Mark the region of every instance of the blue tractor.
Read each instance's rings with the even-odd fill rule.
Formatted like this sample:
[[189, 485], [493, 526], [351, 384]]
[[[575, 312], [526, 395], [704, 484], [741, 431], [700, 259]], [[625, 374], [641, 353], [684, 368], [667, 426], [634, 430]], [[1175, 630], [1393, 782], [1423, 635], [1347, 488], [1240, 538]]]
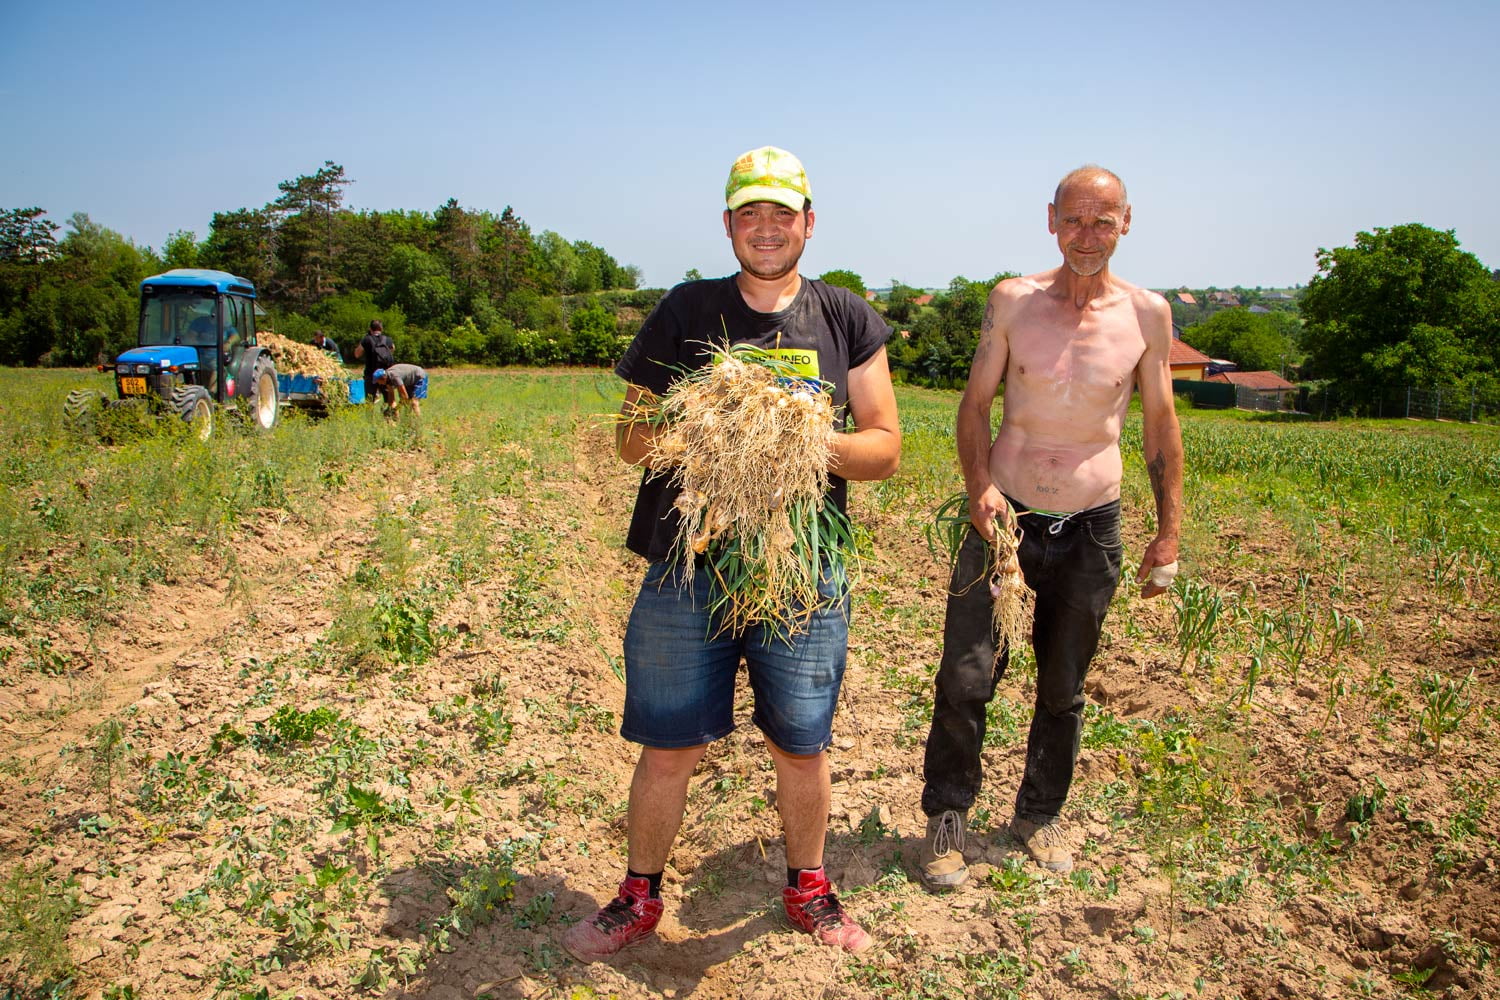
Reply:
[[65, 403], [66, 420], [77, 429], [91, 429], [96, 415], [107, 406], [146, 405], [165, 410], [188, 423], [202, 440], [211, 437], [217, 407], [232, 407], [246, 414], [254, 427], [266, 431], [275, 426], [279, 415], [277, 375], [271, 354], [256, 343], [255, 290], [250, 281], [219, 270], [176, 269], [142, 280], [137, 346], [120, 354], [111, 365], [100, 365], [100, 371], [114, 371], [117, 399], [111, 400], [99, 390], [73, 390]]

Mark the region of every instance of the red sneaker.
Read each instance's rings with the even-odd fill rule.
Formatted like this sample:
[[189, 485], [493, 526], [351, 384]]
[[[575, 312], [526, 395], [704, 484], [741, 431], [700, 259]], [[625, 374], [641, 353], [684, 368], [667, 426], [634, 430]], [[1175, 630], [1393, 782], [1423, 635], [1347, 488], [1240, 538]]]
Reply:
[[783, 901], [787, 916], [793, 926], [811, 935], [819, 942], [853, 953], [861, 952], [873, 944], [872, 938], [843, 910], [822, 867], [815, 870], [804, 870], [799, 873], [799, 886], [783, 888]]
[[650, 883], [647, 878], [627, 878], [620, 885], [618, 896], [590, 917], [572, 926], [562, 935], [562, 944], [577, 959], [584, 962], [598, 961], [613, 955], [625, 947], [653, 935], [663, 911], [662, 899], [649, 897]]

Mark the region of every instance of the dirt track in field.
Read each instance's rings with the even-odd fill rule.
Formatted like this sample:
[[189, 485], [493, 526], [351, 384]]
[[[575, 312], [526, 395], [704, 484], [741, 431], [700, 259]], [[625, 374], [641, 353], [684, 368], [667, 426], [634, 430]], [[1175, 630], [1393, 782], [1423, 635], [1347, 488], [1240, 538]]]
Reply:
[[[1122, 768], [1118, 747], [1084, 749], [1067, 818], [1088, 882], [1038, 876], [1003, 831], [1025, 750], [1018, 739], [986, 750], [987, 786], [967, 846], [974, 878], [965, 890], [935, 898], [915, 884], [923, 713], [890, 677], [929, 678], [938, 658], [944, 571], [897, 512], [876, 512], [856, 487], [855, 514], [877, 541], [853, 622], [850, 663], [831, 756], [834, 790], [827, 863], [850, 909], [878, 939], [877, 951], [856, 963], [789, 931], [778, 910], [783, 867], [770, 766], [742, 691], [741, 728], [712, 749], [691, 789], [688, 816], [667, 874], [662, 934], [608, 964], [577, 965], [555, 943], [564, 925], [610, 895], [623, 870], [623, 800], [635, 754], [612, 730], [624, 690], [612, 669], [640, 565], [615, 544], [628, 517], [635, 476], [612, 460], [601, 433], [588, 433], [571, 470], [528, 471], [527, 489], [482, 500], [494, 538], [544, 521], [561, 535], [530, 621], [518, 627], [527, 578], [504, 560], [443, 608], [437, 620], [460, 637], [424, 667], [365, 671], [321, 669], [311, 653], [326, 636], [340, 591], [369, 550], [361, 529], [373, 511], [423, 505], [438, 522], [454, 513], [419, 455], [399, 496], [353, 485], [331, 499], [326, 524], [265, 516], [247, 527], [265, 553], [267, 575], [237, 593], [214, 568], [164, 584], [89, 638], [59, 630], [54, 643], [88, 665], [64, 678], [25, 675], [0, 688], [0, 788], [0, 854], [72, 875], [88, 907], [68, 935], [82, 997], [128, 982], [137, 997], [292, 996], [805, 998], [957, 995], [984, 996], [1227, 997], [1402, 996], [1409, 986], [1393, 976], [1431, 970], [1426, 995], [1500, 997], [1500, 974], [1477, 947], [1500, 953], [1500, 874], [1492, 851], [1456, 850], [1450, 826], [1466, 807], [1451, 791], [1461, 778], [1494, 790], [1498, 626], [1494, 612], [1458, 609], [1409, 583], [1395, 592], [1350, 566], [1350, 590], [1390, 607], [1350, 670], [1351, 687], [1387, 670], [1406, 700], [1382, 739], [1373, 698], [1348, 697], [1330, 719], [1317, 678], [1269, 677], [1236, 728], [1242, 742], [1219, 766], [1233, 769], [1245, 795], [1275, 800], [1287, 842], [1325, 845], [1327, 880], [1252, 869], [1234, 901], [1213, 905], [1174, 894], [1170, 877], [1106, 794]], [[1169, 604], [1131, 599], [1126, 624], [1114, 611], [1088, 687], [1092, 701], [1122, 720], [1160, 720], [1223, 702], [1231, 668], [1179, 672]], [[324, 743], [275, 754], [213, 743], [226, 724], [244, 735], [283, 705], [330, 707], [382, 745], [375, 764], [327, 781], [315, 762]], [[507, 841], [530, 845], [516, 855], [515, 898], [466, 936], [456, 932], [413, 973], [401, 970], [399, 955], [418, 953], [452, 903], [449, 886]], [[1417, 676], [1435, 668], [1458, 677], [1476, 669], [1476, 707], [1439, 757], [1408, 739]], [[332, 825], [329, 796], [353, 781], [414, 805], [416, 821], [383, 823], [378, 856]], [[90, 729], [108, 717], [126, 720], [131, 749], [108, 831], [79, 829], [108, 805], [89, 777]], [[299, 896], [324, 902], [347, 942], [289, 951], [290, 932], [265, 916]], [[1262, 596], [1290, 595], [1294, 546], [1271, 523], [1247, 547]], [[148, 766], [173, 754], [196, 759], [203, 778], [166, 807], [145, 808], [136, 794]], [[1352, 831], [1344, 807], [1380, 777], [1386, 799], [1366, 828]], [[486, 743], [471, 711], [485, 691], [504, 712], [509, 734]], [[324, 863], [352, 867], [330, 890], [312, 894], [303, 884]], [[1242, 589], [1244, 571], [1229, 565], [1201, 573], [1221, 588]], [[1144, 540], [1139, 510], [1127, 511], [1127, 553], [1137, 559]], [[1029, 705], [1031, 684], [1020, 675], [1002, 682], [1001, 698]], [[1468, 842], [1494, 844], [1500, 826], [1487, 808]]]

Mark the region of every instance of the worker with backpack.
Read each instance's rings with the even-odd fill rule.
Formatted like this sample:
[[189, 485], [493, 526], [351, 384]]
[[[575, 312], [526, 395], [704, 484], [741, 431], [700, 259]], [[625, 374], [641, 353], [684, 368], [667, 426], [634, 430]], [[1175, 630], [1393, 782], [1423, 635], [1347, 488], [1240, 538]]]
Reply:
[[373, 400], [377, 388], [372, 377], [377, 369], [388, 369], [395, 363], [394, 344], [391, 338], [384, 333], [381, 319], [371, 319], [369, 327], [369, 331], [354, 350], [355, 358], [364, 360], [365, 397], [367, 401]]

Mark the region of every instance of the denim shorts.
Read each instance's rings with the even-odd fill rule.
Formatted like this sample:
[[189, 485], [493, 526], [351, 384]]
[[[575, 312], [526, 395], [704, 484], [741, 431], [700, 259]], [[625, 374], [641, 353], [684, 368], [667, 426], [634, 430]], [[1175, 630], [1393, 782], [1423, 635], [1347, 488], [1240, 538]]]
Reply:
[[[621, 737], [653, 748], [670, 749], [693, 747], [724, 737], [734, 730], [735, 680], [742, 657], [746, 663], [755, 705], [751, 720], [783, 753], [812, 756], [832, 745], [831, 725], [846, 664], [849, 597], [813, 612], [806, 631], [791, 637], [771, 628], [755, 627], [738, 636], [719, 630], [717, 622], [708, 612], [710, 573], [701, 569], [694, 573], [691, 587], [683, 589], [678, 563], [656, 562], [648, 567], [628, 623], [624, 641], [626, 693]], [[835, 592], [833, 583], [819, 584], [826, 600]]]

